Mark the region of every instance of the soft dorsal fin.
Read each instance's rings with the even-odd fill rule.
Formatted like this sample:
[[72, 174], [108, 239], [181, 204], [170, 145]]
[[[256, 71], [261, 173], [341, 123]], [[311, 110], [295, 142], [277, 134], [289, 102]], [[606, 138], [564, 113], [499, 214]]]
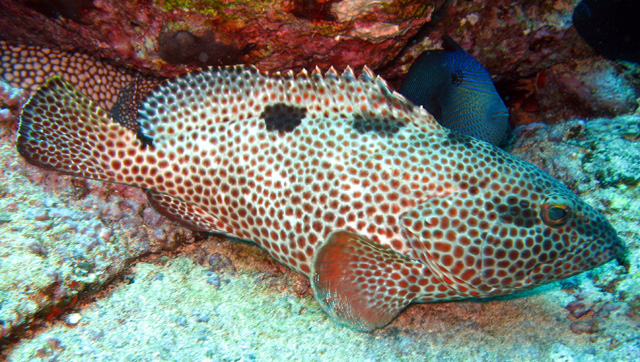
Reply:
[[99, 59], [84, 53], [74, 53], [32, 45], [12, 45], [4, 41], [0, 41], [0, 55], [3, 59], [0, 63], [0, 77], [14, 87], [22, 88], [32, 95], [48, 79], [58, 75], [64, 82], [68, 83], [105, 110], [109, 110], [116, 101], [119, 92], [134, 80], [137, 72], [121, 67], [112, 65], [109, 61]]

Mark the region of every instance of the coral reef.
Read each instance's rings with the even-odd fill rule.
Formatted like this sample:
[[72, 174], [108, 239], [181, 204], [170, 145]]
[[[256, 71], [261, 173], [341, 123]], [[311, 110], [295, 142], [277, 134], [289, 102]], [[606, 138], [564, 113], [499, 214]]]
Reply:
[[158, 42], [159, 54], [160, 58], [169, 63], [176, 64], [195, 65], [199, 67], [229, 65], [238, 63], [244, 53], [245, 55], [255, 45], [251, 44], [246, 46], [245, 49], [238, 49], [232, 46], [216, 42], [211, 35], [199, 37], [187, 31], [176, 31], [164, 33], [159, 36]]
[[28, 7], [51, 19], [63, 18], [68, 19], [77, 23], [82, 23], [83, 14], [96, 8], [93, 4], [94, 0], [27, 0], [23, 3]]
[[[429, 2], [397, 0], [383, 2], [378, 5], [350, 9], [349, 16], [334, 18], [332, 1], [156, 1], [118, 1], [112, 0], [94, 1], [91, 6], [81, 1], [60, 1], [49, 4], [44, 2], [24, 3], [14, 0], [1, 0], [0, 26], [3, 30], [2, 39], [68, 49], [77, 49], [160, 75], [173, 75], [200, 65], [214, 64], [197, 58], [204, 53], [210, 58], [224, 58], [231, 52], [233, 61], [254, 64], [265, 70], [277, 70], [318, 66], [325, 69], [333, 66], [342, 70], [348, 65], [359, 68], [366, 64], [375, 68], [388, 62], [429, 17], [430, 13], [445, 0]], [[194, 43], [203, 49], [195, 55], [196, 62], [189, 61], [191, 66], [176, 66], [174, 61], [163, 61], [159, 53], [166, 53], [158, 43], [171, 43], [171, 38], [160, 39], [163, 34], [180, 34], [188, 44], [177, 42], [170, 50], [174, 59], [192, 59]], [[67, 6], [78, 10], [59, 11]], [[71, 12], [81, 14], [79, 23], [77, 15], [66, 15]]]
[[[569, 22], [577, 0], [491, 1], [297, 1], [65, 1], [0, 1], [1, 39], [83, 51], [153, 75], [169, 76], [210, 64], [248, 62], [265, 69], [371, 65], [393, 81], [401, 79], [416, 56], [426, 49], [437, 48], [441, 34], [449, 34], [492, 73], [516, 123], [530, 123], [515, 129], [506, 150], [546, 170], [604, 213], [630, 247], [625, 266], [613, 262], [592, 271], [545, 287], [491, 300], [413, 305], [389, 326], [370, 334], [354, 332], [329, 320], [310, 294], [308, 281], [275, 262], [257, 247], [187, 230], [167, 221], [151, 208], [141, 190], [69, 177], [28, 166], [15, 150], [15, 126], [27, 92], [0, 81], [0, 358], [12, 361], [35, 360], [276, 360], [434, 360], [443, 361], [476, 360], [631, 361], [640, 359], [640, 195], [639, 184], [640, 116], [631, 114], [637, 107], [639, 70], [633, 65], [601, 59], [581, 40]], [[169, 36], [169, 60], [161, 56], [161, 35]], [[612, 119], [590, 119], [606, 115]]]
[[[573, 28], [571, 19], [577, 0], [552, 1], [548, 0], [522, 1], [515, 2], [499, 0], [486, 1], [449, 1], [434, 13], [432, 22], [427, 23], [393, 62], [394, 66], [386, 68], [382, 74], [389, 80], [402, 78], [415, 58], [426, 50], [439, 48], [439, 39], [446, 34], [458, 41], [465, 50], [482, 64], [492, 75], [497, 88], [510, 109], [512, 125], [540, 122], [555, 123], [577, 117], [598, 116], [612, 116], [633, 111], [638, 105], [636, 100], [640, 95], [640, 82], [636, 75], [629, 76], [624, 68], [637, 66], [605, 61], [589, 47]], [[616, 82], [620, 88], [612, 92], [602, 91], [612, 82]], [[590, 69], [600, 69], [601, 75], [597, 75]]]

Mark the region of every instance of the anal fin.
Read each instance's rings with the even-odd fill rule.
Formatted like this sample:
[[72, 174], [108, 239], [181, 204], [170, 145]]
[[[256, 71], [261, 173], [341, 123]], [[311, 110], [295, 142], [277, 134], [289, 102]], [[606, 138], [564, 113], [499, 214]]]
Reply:
[[208, 213], [197, 206], [183, 201], [178, 198], [165, 194], [149, 190], [146, 191], [148, 200], [155, 210], [170, 220], [178, 223], [190, 229], [197, 231], [227, 234], [223, 231], [219, 230], [220, 221]]
[[424, 271], [425, 266], [378, 243], [350, 231], [341, 230], [331, 233], [315, 253], [312, 265], [311, 284], [317, 299], [325, 311], [341, 323], [362, 331], [368, 331], [385, 326], [420, 294], [421, 288], [417, 283], [428, 271]]

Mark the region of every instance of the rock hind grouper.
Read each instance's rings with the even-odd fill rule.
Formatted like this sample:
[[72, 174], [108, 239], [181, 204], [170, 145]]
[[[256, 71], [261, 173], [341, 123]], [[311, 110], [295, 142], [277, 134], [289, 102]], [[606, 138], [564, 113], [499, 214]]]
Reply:
[[432, 116], [389, 89], [384, 81], [366, 69], [357, 79], [349, 69], [339, 76], [335, 71], [267, 74], [247, 65], [188, 74], [165, 82], [145, 99], [139, 113], [139, 133], [112, 121], [105, 110], [58, 77], [48, 80], [28, 101], [22, 111], [16, 148], [33, 165], [72, 175], [144, 188], [152, 205], [164, 216], [196, 230], [215, 232], [256, 242], [283, 264], [310, 277], [315, 296], [326, 312], [341, 322], [361, 331], [386, 326], [407, 304], [506, 294], [567, 277], [622, 256], [626, 247], [604, 217], [543, 171], [482, 141], [457, 134], [438, 125]]

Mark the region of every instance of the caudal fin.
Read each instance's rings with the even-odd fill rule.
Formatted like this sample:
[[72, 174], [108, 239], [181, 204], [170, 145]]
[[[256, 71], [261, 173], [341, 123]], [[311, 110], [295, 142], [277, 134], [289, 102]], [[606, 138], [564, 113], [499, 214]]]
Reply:
[[121, 169], [125, 158], [140, 156], [140, 143], [133, 132], [111, 121], [106, 111], [59, 77], [53, 77], [37, 90], [24, 106], [21, 114], [17, 142], [17, 150], [28, 162], [37, 166], [71, 175], [114, 182], [126, 182]]
[[332, 232], [316, 252], [312, 265], [311, 284], [317, 299], [325, 311], [340, 322], [357, 330], [368, 331], [385, 326], [416, 298], [422, 288], [416, 283], [425, 273], [423, 265], [411, 259], [362, 236], [345, 230]]

